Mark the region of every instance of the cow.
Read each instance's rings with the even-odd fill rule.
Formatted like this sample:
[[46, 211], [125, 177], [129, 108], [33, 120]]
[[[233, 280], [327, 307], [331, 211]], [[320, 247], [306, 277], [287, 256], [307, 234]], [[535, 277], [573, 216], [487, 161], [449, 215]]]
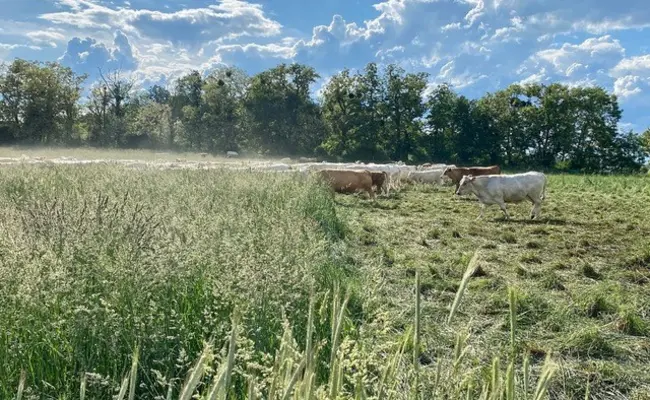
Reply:
[[319, 176], [329, 183], [330, 187], [335, 191], [341, 193], [351, 193], [359, 191], [366, 191], [373, 200], [375, 197], [375, 192], [372, 190], [373, 182], [372, 174], [368, 171], [362, 170], [358, 171], [330, 169], [325, 169], [318, 171]]
[[443, 169], [426, 169], [428, 170], [412, 171], [410, 172], [406, 180], [417, 182], [435, 184], [441, 184], [442, 182]]
[[240, 155], [237, 152], [233, 151], [227, 151], [226, 153], [226, 157], [229, 158], [233, 157], [237, 157]]
[[501, 173], [500, 167], [497, 165], [486, 167], [462, 167], [450, 166], [444, 169], [443, 175], [451, 179], [451, 180], [455, 185], [455, 190], [457, 191], [459, 187], [462, 178], [467, 175], [471, 175], [476, 176], [493, 174], [497, 175]]
[[377, 191], [384, 191], [388, 192], [388, 174], [384, 171], [368, 171], [371, 176], [373, 186], [375, 186]]
[[504, 214], [506, 219], [510, 218], [506, 208], [506, 203], [518, 203], [527, 199], [532, 202], [533, 206], [530, 216], [531, 219], [539, 218], [542, 202], [545, 196], [547, 178], [543, 173], [531, 171], [524, 173], [508, 175], [487, 175], [479, 176], [467, 175], [462, 178], [459, 186], [456, 191], [456, 195], [461, 195], [474, 194], [478, 198], [481, 209], [478, 219], [482, 218], [485, 207], [496, 203], [500, 207]]
[[420, 165], [419, 165], [415, 168], [418, 170], [437, 169], [443, 169], [448, 166], [445, 164], [439, 164], [425, 163]]

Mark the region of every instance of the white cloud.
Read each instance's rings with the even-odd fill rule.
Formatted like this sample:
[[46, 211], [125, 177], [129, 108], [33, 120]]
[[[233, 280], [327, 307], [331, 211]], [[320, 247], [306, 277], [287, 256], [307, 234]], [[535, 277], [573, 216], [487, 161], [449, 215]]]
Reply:
[[37, 44], [44, 44], [54, 48], [58, 47], [58, 44], [66, 41], [66, 37], [59, 31], [50, 29], [50, 30], [37, 31], [31, 32], [26, 33], [26, 36], [33, 42]]
[[650, 89], [650, 80], [639, 77], [640, 76], [627, 75], [616, 79], [614, 83], [614, 93], [623, 99], [639, 95], [645, 90]]
[[166, 12], [155, 10], [123, 8], [115, 9], [87, 0], [57, 0], [57, 3], [69, 10], [42, 14], [39, 18], [58, 25], [68, 25], [80, 28], [109, 30], [118, 29], [141, 36], [166, 40], [195, 45], [199, 42], [207, 42], [228, 35], [234, 38], [246, 36], [257, 36], [264, 37], [278, 35], [282, 28], [281, 24], [267, 17], [260, 5], [240, 0], [222, 0], [217, 4], [202, 8], [190, 8], [172, 12]]
[[376, 52], [375, 57], [380, 60], [383, 61], [390, 59], [394, 59], [398, 57], [405, 52], [405, 50], [404, 46], [395, 46], [389, 49], [381, 49]]
[[138, 65], [138, 61], [134, 53], [128, 38], [125, 34], [120, 31], [116, 31], [114, 37], [113, 44], [110, 48], [92, 38], [81, 39], [76, 37], [68, 42], [66, 51], [59, 60], [62, 64], [73, 68], [75, 71], [89, 74], [91, 77], [96, 76], [100, 68], [105, 71], [114, 70], [132, 71], [136, 69]]
[[543, 67], [540, 71], [531, 74], [517, 83], [521, 84], [544, 83], [550, 79], [546, 76], [546, 71]]
[[13, 50], [21, 48], [28, 48], [34, 50], [41, 50], [41, 47], [37, 46], [32, 46], [17, 44], [0, 43], [0, 49], [3, 50]]
[[619, 76], [629, 74], [636, 74], [647, 77], [650, 77], [650, 54], [638, 56], [622, 59], [612, 70], [613, 76]]
[[[633, 98], [636, 103], [642, 102], [645, 105], [650, 105], [650, 54], [621, 59], [610, 71], [611, 76], [615, 77], [614, 88], [614, 93], [622, 99], [627, 100]], [[642, 95], [645, 99], [639, 99]]]
[[451, 31], [453, 30], [457, 30], [461, 28], [461, 23], [459, 22], [453, 22], [455, 23], [450, 23], [445, 25], [442, 27], [441, 28], [441, 32]]
[[608, 35], [599, 37], [589, 38], [578, 44], [564, 43], [561, 47], [541, 50], [535, 53], [524, 62], [517, 72], [520, 76], [529, 74], [523, 81], [535, 81], [553, 80], [572, 85], [579, 84], [588, 84], [605, 83], [611, 80], [605, 71], [613, 67], [624, 56], [625, 51], [620, 42]]
[[432, 83], [433, 84], [447, 83], [456, 90], [459, 90], [469, 86], [473, 85], [479, 81], [488, 77], [487, 75], [469, 72], [467, 69], [462, 72], [457, 72], [456, 61], [452, 60], [443, 65], [434, 79]]

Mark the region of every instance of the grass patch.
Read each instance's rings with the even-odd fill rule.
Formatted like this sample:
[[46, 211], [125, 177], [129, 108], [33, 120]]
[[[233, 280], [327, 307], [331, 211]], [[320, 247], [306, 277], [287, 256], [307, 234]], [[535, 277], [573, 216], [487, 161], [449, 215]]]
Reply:
[[[226, 171], [135, 171], [117, 167], [16, 167], [4, 168], [0, 177], [0, 209], [2, 224], [0, 240], [0, 360], [0, 398], [14, 396], [19, 371], [29, 366], [28, 385], [32, 393], [47, 397], [62, 394], [52, 388], [78, 387], [78, 371], [88, 371], [103, 379], [122, 375], [136, 346], [139, 350], [139, 381], [150, 382], [183, 375], [202, 350], [205, 341], [227, 338], [234, 309], [241, 311], [240, 331], [249, 342], [241, 343], [241, 355], [262, 362], [265, 356], [277, 352], [283, 329], [283, 315], [295, 324], [294, 334], [304, 336], [311, 290], [324, 302], [324, 293], [338, 283], [354, 288], [355, 270], [346, 257], [343, 222], [338, 218], [333, 197], [315, 182], [303, 182], [281, 174], [261, 174]], [[138, 399], [166, 394], [164, 386], [153, 385], [146, 393], [138, 390]], [[316, 322], [316, 332], [327, 337], [328, 317]], [[353, 319], [359, 298], [355, 293], [349, 301]], [[88, 387], [93, 396], [108, 395], [98, 388]]]
[[487, 209], [485, 218], [477, 223], [478, 203], [456, 199], [447, 187], [407, 187], [371, 202], [359, 196], [332, 195], [318, 183], [289, 175], [220, 171], [139, 171], [112, 166], [38, 168], [11, 166], [0, 175], [0, 391], [0, 398], [13, 398], [20, 387], [24, 398], [80, 398], [81, 387], [87, 398], [109, 398], [132, 389], [141, 399], [220, 394], [229, 389], [231, 398], [348, 398], [426, 398], [542, 398], [584, 398], [587, 386], [593, 398], [644, 396], [643, 382], [650, 382], [648, 349], [650, 289], [641, 279], [647, 272], [646, 246], [650, 223], [645, 205], [650, 199], [650, 177], [591, 177], [550, 175], [540, 221], [528, 221], [529, 203], [509, 206], [512, 221], [501, 220], [498, 209]]
[[[474, 202], [458, 201], [445, 187], [424, 192], [408, 188], [401, 191], [399, 199], [390, 197], [378, 200], [385, 205], [400, 205], [402, 213], [369, 213], [349, 197], [340, 196], [352, 221], [372, 218], [377, 229], [378, 246], [388, 245], [396, 262], [386, 269], [372, 253], [356, 248], [363, 255], [360, 266], [366, 279], [383, 282], [377, 301], [391, 300], [381, 307], [382, 317], [398, 325], [410, 303], [411, 283], [403, 278], [402, 268], [430, 267], [436, 273], [429, 279], [422, 314], [427, 323], [422, 325], [421, 338], [434, 358], [447, 360], [447, 350], [455, 345], [453, 333], [445, 330], [444, 326], [454, 294], [458, 292], [467, 263], [477, 248], [481, 253], [479, 268], [488, 275], [477, 273], [469, 279], [462, 301], [454, 317], [456, 323], [472, 332], [467, 344], [472, 348], [467, 360], [483, 366], [497, 350], [502, 360], [507, 360], [510, 353], [508, 344], [509, 310], [507, 287], [516, 286], [518, 299], [517, 350], [529, 349], [534, 363], [541, 362], [547, 354], [560, 354], [563, 371], [577, 371], [552, 382], [552, 399], [584, 398], [586, 385], [590, 376], [585, 366], [585, 360], [615, 366], [607, 384], [592, 383], [590, 395], [596, 398], [607, 398], [609, 393], [632, 393], [638, 381], [650, 381], [650, 373], [646, 366], [650, 359], [645, 341], [649, 319], [650, 295], [648, 257], [641, 249], [647, 248], [646, 236], [650, 230], [650, 216], [643, 205], [650, 200], [650, 177], [590, 177], [590, 184], [581, 176], [550, 175], [540, 221], [527, 221], [530, 204], [508, 205], [512, 221], [501, 221], [498, 208], [488, 208], [482, 221], [474, 221], [479, 206]], [[629, 189], [618, 198], [612, 198], [622, 183]], [[427, 239], [427, 246], [411, 243], [412, 237]], [[428, 211], [407, 212], [411, 204]], [[604, 210], [599, 216], [593, 213], [594, 208]], [[402, 265], [401, 259], [408, 259], [409, 263]], [[501, 373], [507, 372], [501, 363]]]

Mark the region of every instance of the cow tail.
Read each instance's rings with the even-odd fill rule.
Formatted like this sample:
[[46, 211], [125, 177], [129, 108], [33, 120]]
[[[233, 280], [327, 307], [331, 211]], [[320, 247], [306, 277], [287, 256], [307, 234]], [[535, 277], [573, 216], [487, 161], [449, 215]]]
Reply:
[[544, 179], [543, 188], [541, 196], [541, 200], [544, 200], [546, 196], [546, 191], [547, 179], [546, 175], [544, 175]]

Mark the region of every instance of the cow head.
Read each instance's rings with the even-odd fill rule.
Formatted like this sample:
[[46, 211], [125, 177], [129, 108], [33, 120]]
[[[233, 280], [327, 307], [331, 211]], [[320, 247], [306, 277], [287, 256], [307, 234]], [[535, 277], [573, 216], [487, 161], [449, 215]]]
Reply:
[[459, 184], [459, 186], [456, 192], [456, 195], [466, 195], [472, 193], [472, 185], [475, 179], [476, 178], [472, 175], [464, 175]]

